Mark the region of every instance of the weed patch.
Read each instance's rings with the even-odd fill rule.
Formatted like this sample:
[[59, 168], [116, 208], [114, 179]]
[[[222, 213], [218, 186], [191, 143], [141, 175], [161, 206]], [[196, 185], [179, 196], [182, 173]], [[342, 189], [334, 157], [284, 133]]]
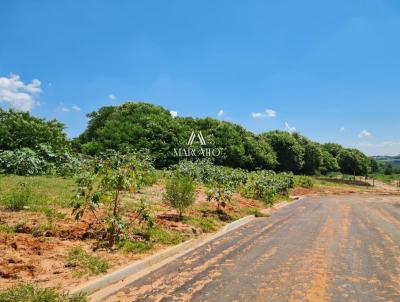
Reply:
[[106, 272], [109, 268], [109, 265], [107, 261], [98, 257], [89, 254], [80, 247], [76, 247], [70, 251], [66, 261], [66, 267], [73, 267], [78, 268], [77, 276], [88, 274], [95, 275]]
[[118, 243], [118, 247], [127, 253], [139, 253], [144, 252], [149, 250], [153, 247], [151, 243], [148, 242], [136, 241], [125, 240]]
[[64, 292], [60, 292], [54, 289], [50, 288], [44, 288], [42, 289], [32, 284], [22, 283], [15, 286], [0, 293], [0, 301], [3, 302], [84, 302], [88, 301], [86, 295], [82, 294], [69, 295], [68, 293]]
[[152, 242], [170, 245], [171, 244], [177, 244], [182, 242], [184, 238], [183, 238], [182, 234], [176, 231], [168, 230], [163, 229], [158, 227], [153, 227], [155, 228], [149, 228], [146, 232], [146, 234], [150, 240]]
[[190, 217], [185, 217], [183, 221], [186, 224], [201, 228], [203, 232], [212, 232], [217, 230], [218, 228], [218, 223], [216, 219], [212, 217], [192, 216]]

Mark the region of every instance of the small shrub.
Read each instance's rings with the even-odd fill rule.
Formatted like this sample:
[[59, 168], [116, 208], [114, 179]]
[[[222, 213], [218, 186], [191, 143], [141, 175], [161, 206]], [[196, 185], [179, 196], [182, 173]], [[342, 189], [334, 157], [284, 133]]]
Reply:
[[86, 251], [79, 247], [76, 247], [71, 250], [68, 255], [66, 262], [66, 267], [76, 267], [80, 269], [80, 274], [90, 274], [95, 275], [106, 272], [109, 268], [109, 265], [107, 261], [98, 257], [88, 254]]
[[298, 186], [306, 188], [310, 188], [314, 186], [314, 181], [311, 177], [307, 176], [296, 176], [295, 179], [295, 186]]
[[152, 247], [152, 245], [148, 242], [137, 241], [123, 240], [125, 241], [121, 241], [118, 243], [118, 247], [127, 253], [137, 253], [144, 252], [151, 249]]
[[294, 178], [293, 174], [289, 173], [276, 173], [272, 171], [261, 170], [249, 173], [247, 182], [243, 190], [246, 197], [258, 199], [263, 201], [269, 205], [273, 204], [275, 198], [280, 195], [285, 196], [288, 194], [289, 189], [294, 186]]
[[139, 205], [138, 206], [135, 210], [135, 211], [138, 216], [141, 223], [146, 223], [148, 228], [151, 228], [155, 226], [155, 219], [153, 214], [149, 205], [145, 200], [141, 200]]
[[65, 292], [59, 292], [54, 289], [50, 288], [40, 288], [35, 285], [26, 283], [21, 283], [10, 288], [0, 293], [0, 301], [3, 302], [84, 302], [88, 301], [86, 295], [81, 293], [79, 294], [71, 295]]
[[195, 199], [195, 185], [192, 179], [187, 176], [182, 175], [178, 174], [174, 174], [167, 182], [166, 187], [166, 192], [164, 198], [170, 205], [178, 211], [180, 217], [182, 217], [183, 211], [187, 208], [192, 205]]
[[233, 192], [230, 187], [224, 187], [219, 184], [215, 184], [217, 185], [208, 188], [207, 193], [207, 200], [210, 201], [215, 201], [217, 204], [217, 211], [220, 212], [222, 208], [220, 207], [225, 208], [226, 204], [231, 200], [233, 193]]

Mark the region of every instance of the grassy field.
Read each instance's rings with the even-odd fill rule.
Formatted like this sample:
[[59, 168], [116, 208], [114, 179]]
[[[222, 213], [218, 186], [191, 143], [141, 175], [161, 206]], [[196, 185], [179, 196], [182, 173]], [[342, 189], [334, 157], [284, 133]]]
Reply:
[[23, 198], [25, 197], [29, 206], [42, 205], [55, 205], [63, 207], [68, 207], [76, 191], [76, 186], [74, 180], [71, 178], [65, 178], [54, 176], [38, 176], [28, 177], [12, 175], [0, 175], [0, 190], [1, 194], [0, 199], [0, 205], [5, 205], [11, 198]]

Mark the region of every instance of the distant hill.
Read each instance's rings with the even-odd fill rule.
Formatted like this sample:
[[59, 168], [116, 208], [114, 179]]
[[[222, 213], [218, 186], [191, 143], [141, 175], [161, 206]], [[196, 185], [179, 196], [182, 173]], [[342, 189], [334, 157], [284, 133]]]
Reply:
[[398, 156], [374, 156], [372, 157], [378, 161], [378, 162], [389, 163], [395, 168], [400, 168], [400, 155], [396, 155]]

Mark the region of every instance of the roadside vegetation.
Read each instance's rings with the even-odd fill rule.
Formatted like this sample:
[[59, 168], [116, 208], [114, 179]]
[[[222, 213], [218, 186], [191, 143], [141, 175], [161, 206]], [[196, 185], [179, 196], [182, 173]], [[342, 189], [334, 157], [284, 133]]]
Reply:
[[[281, 200], [287, 200], [293, 190], [304, 192], [322, 184], [325, 179], [335, 179], [343, 175], [357, 176], [379, 175], [383, 167], [357, 150], [344, 148], [336, 144], [318, 144], [297, 133], [273, 131], [256, 135], [237, 125], [212, 119], [173, 118], [167, 109], [144, 103], [127, 103], [120, 106], [102, 108], [88, 115], [89, 121], [88, 128], [77, 139], [67, 140], [62, 123], [36, 118], [27, 113], [0, 110], [0, 249], [3, 253], [0, 262], [0, 289], [9, 289], [0, 293], [0, 301], [85, 301], [85, 297], [71, 296], [53, 289], [45, 290], [27, 283], [17, 285], [21, 281], [37, 281], [44, 285], [53, 285], [55, 279], [71, 288], [93, 276], [109, 271], [167, 246], [179, 243], [207, 232], [215, 232], [225, 224], [247, 215], [266, 217], [262, 210]], [[221, 157], [177, 159], [172, 150], [185, 145], [192, 131], [202, 131], [208, 144], [224, 150]], [[196, 141], [192, 148], [201, 148]]]
[[49, 288], [42, 289], [33, 284], [25, 283], [21, 283], [6, 290], [0, 293], [0, 301], [3, 302], [84, 302], [88, 301], [85, 295], [81, 294], [73, 295], [69, 295], [69, 294], [55, 289]]

